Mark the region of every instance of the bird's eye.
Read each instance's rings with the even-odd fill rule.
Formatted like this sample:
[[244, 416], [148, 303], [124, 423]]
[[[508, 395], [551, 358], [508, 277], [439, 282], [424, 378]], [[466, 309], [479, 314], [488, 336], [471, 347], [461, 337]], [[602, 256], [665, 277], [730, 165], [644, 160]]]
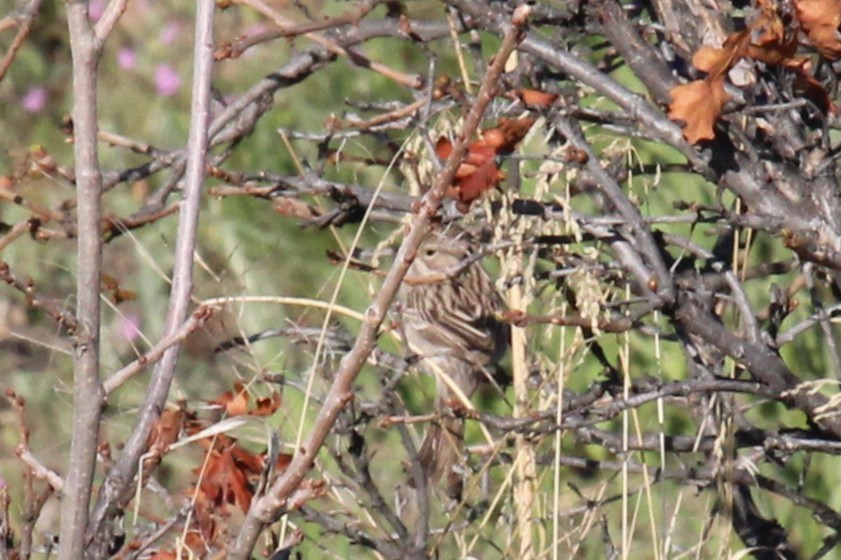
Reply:
[[435, 255], [435, 250], [430, 248], [428, 248], [424, 250], [424, 255], [427, 257], [431, 257]]

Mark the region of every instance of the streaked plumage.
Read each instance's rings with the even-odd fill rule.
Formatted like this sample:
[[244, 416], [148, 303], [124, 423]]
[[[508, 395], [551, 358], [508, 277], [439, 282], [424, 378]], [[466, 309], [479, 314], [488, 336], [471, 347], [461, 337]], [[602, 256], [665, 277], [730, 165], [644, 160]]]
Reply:
[[449, 377], [468, 399], [482, 381], [488, 380], [496, 363], [506, 351], [510, 338], [508, 325], [499, 321], [498, 315], [505, 307], [485, 269], [472, 257], [468, 242], [433, 233], [421, 246], [401, 289], [403, 329], [410, 349], [421, 357], [421, 367], [428, 373], [436, 376], [437, 391], [435, 409], [441, 416], [429, 429], [418, 453], [427, 478], [435, 482], [445, 480], [446, 489], [451, 496], [458, 496], [461, 488], [461, 475], [454, 468], [462, 459], [464, 421], [445, 412], [447, 407], [459, 408], [461, 400], [443, 378], [442, 373]]

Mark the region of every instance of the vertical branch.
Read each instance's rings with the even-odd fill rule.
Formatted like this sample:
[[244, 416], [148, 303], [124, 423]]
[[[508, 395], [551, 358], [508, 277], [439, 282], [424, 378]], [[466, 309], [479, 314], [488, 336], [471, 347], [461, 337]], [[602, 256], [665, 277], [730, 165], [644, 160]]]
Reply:
[[[197, 1], [191, 116], [184, 195], [180, 208], [171, 291], [163, 338], [172, 337], [186, 319], [193, 289], [193, 257], [195, 249], [202, 188], [206, 169], [208, 127], [210, 119], [210, 91], [213, 63], [214, 40], [213, 36], [214, 0]], [[169, 392], [180, 350], [180, 344], [175, 344], [166, 351], [154, 371], [140, 414], [140, 419], [116, 464], [105, 481], [94, 514], [89, 535], [91, 539], [104, 528], [104, 523], [115, 511], [136, 473], [139, 459], [146, 449], [148, 438], [152, 427], [159, 417]]]
[[89, 508], [95, 464], [103, 397], [99, 373], [100, 289], [102, 242], [100, 231], [101, 211], [101, 179], [97, 149], [97, 72], [99, 49], [88, 18], [88, 2], [77, 1], [67, 4], [73, 74], [74, 157], [78, 208], [77, 213], [77, 302], [74, 359], [74, 399], [70, 456], [62, 499], [59, 553], [59, 559], [66, 560], [81, 558], [84, 552], [84, 538], [88, 523]]
[[[523, 434], [516, 434], [513, 491], [516, 511], [517, 535], [519, 542], [519, 559], [528, 560], [535, 558], [535, 551], [532, 543], [534, 526], [532, 513], [535, 501], [536, 479], [536, 460], [534, 447]], [[520, 418], [529, 415], [528, 390], [527, 342], [525, 329], [512, 325], [511, 336], [513, 387], [515, 398], [514, 417]], [[514, 284], [508, 292], [509, 308], [525, 310], [528, 304], [527, 299], [524, 295], [522, 285]], [[517, 254], [516, 258], [521, 261], [518, 268], [522, 272], [522, 256]]]
[[[518, 557], [524, 560], [531, 560], [535, 558], [533, 513], [535, 501], [537, 469], [534, 445], [526, 435], [519, 433], [515, 437], [512, 488], [515, 513], [516, 533], [515, 541], [518, 545]], [[510, 310], [526, 312], [533, 299], [531, 289], [533, 285], [530, 279], [534, 271], [524, 253], [525, 240], [533, 235], [526, 223], [513, 220], [506, 227], [515, 245], [507, 254], [502, 268], [508, 272], [502, 278], [513, 280], [507, 292], [507, 303]], [[512, 382], [514, 394], [514, 405], [513, 414], [515, 418], [522, 418], [531, 414], [528, 385], [528, 344], [525, 327], [511, 324]], [[513, 160], [510, 164], [510, 192], [522, 193], [519, 162]]]

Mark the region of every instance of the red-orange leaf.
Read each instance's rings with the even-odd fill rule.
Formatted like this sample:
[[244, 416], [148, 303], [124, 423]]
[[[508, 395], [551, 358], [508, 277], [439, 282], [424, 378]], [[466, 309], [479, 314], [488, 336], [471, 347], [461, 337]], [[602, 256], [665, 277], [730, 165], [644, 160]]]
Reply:
[[505, 154], [513, 152], [517, 145], [525, 136], [534, 124], [536, 119], [532, 118], [512, 119], [500, 118], [499, 123], [497, 128], [502, 132], [503, 142], [497, 146], [497, 153]]
[[673, 120], [679, 120], [684, 122], [684, 135], [689, 143], [695, 143], [701, 140], [709, 140], [715, 137], [713, 127], [728, 97], [724, 90], [724, 75], [711, 79], [707, 79], [695, 81], [675, 87], [671, 90], [672, 100], [668, 117]]
[[227, 391], [223, 393], [215, 399], [207, 401], [210, 403], [219, 405], [224, 407], [228, 416], [239, 416], [243, 415], [262, 416], [268, 416], [274, 413], [280, 407], [281, 401], [280, 394], [274, 393], [268, 398], [257, 399], [256, 403], [254, 408], [250, 408], [250, 397], [245, 386], [238, 381], [235, 385], [235, 392]]
[[168, 450], [169, 446], [177, 440], [183, 421], [184, 415], [183, 410], [179, 409], [168, 409], [163, 412], [156, 423], [153, 426], [148, 439], [148, 447], [151, 453], [157, 457], [161, 457]]
[[211, 403], [223, 406], [229, 416], [238, 416], [248, 414], [248, 403], [249, 397], [247, 392], [242, 384], [236, 382], [235, 387], [235, 392], [227, 391], [223, 393], [216, 399], [209, 401]]
[[441, 136], [436, 143], [435, 151], [437, 156], [441, 159], [444, 160], [449, 157], [452, 152], [452, 144], [448, 138]]
[[796, 15], [809, 40], [816, 49], [828, 59], [835, 60], [841, 58], [841, 35], [837, 32], [841, 22], [841, 0], [796, 0], [795, 5]]
[[530, 89], [518, 89], [513, 92], [526, 106], [537, 108], [545, 108], [553, 104], [558, 97], [558, 94], [552, 94], [538, 90]]
[[270, 396], [272, 397], [256, 399], [255, 408], [250, 414], [254, 416], [270, 416], [276, 412], [280, 407], [282, 401], [279, 393], [274, 393]]
[[[533, 125], [536, 120], [531, 118], [517, 119], [509, 119], [501, 118], [497, 127], [483, 130], [480, 138], [471, 143], [463, 162], [458, 167], [452, 184], [447, 191], [447, 196], [457, 200], [461, 208], [465, 209], [475, 200], [481, 197], [483, 193], [498, 186], [505, 174], [497, 167], [495, 159], [497, 155], [511, 153]], [[452, 152], [452, 144], [445, 136], [437, 140], [435, 150], [438, 157], [443, 159], [449, 157]]]
[[796, 73], [795, 88], [802, 92], [804, 96], [813, 101], [822, 111], [826, 111], [834, 113], [836, 109], [831, 98], [826, 90], [821, 83], [817, 81], [811, 73], [811, 65], [809, 59], [805, 58], [793, 58], [785, 61], [784, 66]]

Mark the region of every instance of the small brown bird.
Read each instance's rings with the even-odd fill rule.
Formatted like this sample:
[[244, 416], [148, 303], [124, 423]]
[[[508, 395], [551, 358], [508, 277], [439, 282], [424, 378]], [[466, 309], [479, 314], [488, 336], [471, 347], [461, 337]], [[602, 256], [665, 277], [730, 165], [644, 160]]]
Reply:
[[462, 240], [436, 233], [430, 235], [421, 246], [401, 289], [403, 328], [409, 348], [421, 358], [421, 367], [436, 378], [435, 412], [442, 415], [429, 428], [419, 451], [419, 458], [428, 480], [437, 483], [444, 479], [447, 493], [454, 498], [460, 496], [463, 476], [454, 468], [461, 462], [464, 442], [464, 420], [446, 413], [446, 408], [463, 407], [461, 399], [451, 387], [456, 387], [469, 399], [481, 382], [490, 380], [496, 364], [506, 351], [510, 338], [510, 327], [497, 318], [505, 306], [488, 274], [471, 254], [470, 245]]

